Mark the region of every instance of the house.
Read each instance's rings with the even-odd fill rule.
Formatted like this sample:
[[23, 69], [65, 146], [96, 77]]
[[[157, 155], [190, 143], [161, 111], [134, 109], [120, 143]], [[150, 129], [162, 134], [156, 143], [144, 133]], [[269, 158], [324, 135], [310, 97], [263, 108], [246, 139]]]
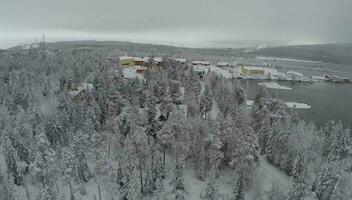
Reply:
[[135, 57], [134, 60], [135, 65], [140, 66], [148, 67], [146, 66], [148, 66], [148, 62], [150, 58], [148, 57]]
[[119, 57], [120, 64], [123, 68], [128, 67], [133, 67], [135, 64], [135, 59], [134, 57], [126, 56], [123, 56]]
[[194, 61], [191, 63], [195, 66], [198, 66], [196, 65], [201, 66], [210, 66], [210, 62], [208, 61]]
[[264, 76], [265, 74], [265, 69], [263, 67], [249, 66], [241, 66], [240, 74], [243, 76], [247, 76], [256, 77]]

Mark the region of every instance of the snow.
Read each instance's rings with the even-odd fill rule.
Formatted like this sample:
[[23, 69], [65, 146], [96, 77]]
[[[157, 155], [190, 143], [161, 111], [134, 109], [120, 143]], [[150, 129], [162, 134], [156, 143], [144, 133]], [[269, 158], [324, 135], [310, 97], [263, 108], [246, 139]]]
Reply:
[[124, 68], [123, 70], [123, 74], [125, 78], [130, 79], [136, 78], [140, 79], [144, 79], [143, 75], [141, 74], [139, 74], [135, 71], [137, 71], [137, 68]]
[[255, 181], [250, 189], [247, 193], [246, 195], [246, 199], [256, 199], [257, 195], [265, 191], [269, 191], [274, 184], [278, 184], [282, 189], [289, 189], [292, 184], [290, 178], [286, 174], [276, 167], [271, 164], [264, 158], [260, 156], [259, 163], [259, 165], [256, 171], [256, 174], [254, 179]]
[[226, 62], [220, 61], [222, 62], [218, 62], [217, 65], [218, 66], [228, 66], [229, 64], [230, 63]]
[[179, 58], [174, 59], [178, 62], [184, 63], [188, 61], [185, 59]]
[[210, 71], [212, 71], [219, 75], [223, 76], [223, 77], [228, 79], [231, 78], [235, 77], [232, 75], [235, 73], [231, 72], [233, 73], [229, 72], [231, 71], [230, 69], [226, 69], [215, 66], [210, 66]]
[[93, 89], [93, 84], [91, 83], [82, 83], [75, 89], [77, 90], [73, 90], [69, 92], [72, 96], [76, 96], [78, 94], [83, 90], [92, 91]]
[[293, 59], [285, 58], [273, 57], [257, 56], [256, 59], [265, 60], [275, 60], [284, 61], [299, 62], [314, 63], [320, 63], [322, 62], [315, 61], [305, 60]]
[[301, 77], [303, 77], [303, 74], [298, 72], [292, 71], [287, 71], [286, 73], [287, 75], [291, 75]]
[[324, 81], [328, 79], [322, 76], [312, 76], [312, 79], [316, 81]]
[[162, 62], [162, 58], [160, 57], [155, 57], [152, 59], [156, 62]]
[[304, 109], [309, 109], [312, 107], [309, 105], [304, 103], [290, 102], [286, 102], [287, 107], [291, 108]]
[[208, 61], [193, 61], [193, 63], [192, 61], [193, 65], [206, 65], [206, 66], [210, 65], [210, 62]]
[[125, 60], [134, 59], [134, 57], [128, 56], [120, 56], [119, 59], [121, 60]]
[[[303, 109], [309, 109], [312, 107], [309, 105], [304, 103], [292, 102], [285, 102], [285, 103], [288, 108]], [[252, 100], [247, 100], [247, 106], [251, 107], [253, 105], [254, 101]]]
[[149, 58], [150, 57], [135, 57], [134, 60], [137, 61], [144, 62], [148, 62]]
[[262, 83], [258, 83], [258, 85], [261, 85], [267, 87], [265, 88], [275, 89], [288, 90], [292, 90], [292, 88], [284, 86], [281, 85], [275, 82], [264, 82]]

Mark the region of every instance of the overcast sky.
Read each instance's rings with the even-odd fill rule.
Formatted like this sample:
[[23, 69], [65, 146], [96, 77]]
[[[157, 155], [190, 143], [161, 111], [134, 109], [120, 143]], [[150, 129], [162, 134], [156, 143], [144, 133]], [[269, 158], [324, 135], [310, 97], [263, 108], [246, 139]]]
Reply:
[[85, 39], [134, 41], [139, 42], [150, 42], [190, 46], [219, 44], [223, 45], [272, 42], [278, 41], [293, 44], [310, 43], [347, 42], [352, 43], [352, 0], [98, 0], [0, 0], [0, 48], [5, 48], [18, 43], [30, 42], [40, 38], [44, 32], [49, 41]]

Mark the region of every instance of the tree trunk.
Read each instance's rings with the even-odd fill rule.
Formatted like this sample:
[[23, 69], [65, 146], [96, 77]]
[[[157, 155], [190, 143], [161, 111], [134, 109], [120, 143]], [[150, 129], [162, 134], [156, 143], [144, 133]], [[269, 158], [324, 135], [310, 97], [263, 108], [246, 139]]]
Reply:
[[55, 179], [55, 185], [58, 193], [60, 193], [59, 186], [58, 188], [57, 181]]
[[98, 190], [99, 200], [102, 200], [101, 193], [101, 189], [99, 184], [97, 184], [98, 188]]
[[26, 193], [27, 199], [28, 200], [30, 200], [30, 196], [28, 188], [26, 183], [25, 182], [24, 180], [24, 185]]
[[142, 165], [141, 159], [139, 156], [139, 165], [140, 177], [141, 191], [141, 195], [143, 192], [143, 180]]
[[166, 146], [164, 143], [163, 148], [163, 164], [165, 168], [166, 162]]
[[111, 156], [110, 158], [111, 153], [110, 142], [108, 145], [108, 157], [110, 160]]
[[71, 181], [69, 181], [70, 195], [70, 200], [75, 200], [75, 198], [73, 194], [72, 186]]

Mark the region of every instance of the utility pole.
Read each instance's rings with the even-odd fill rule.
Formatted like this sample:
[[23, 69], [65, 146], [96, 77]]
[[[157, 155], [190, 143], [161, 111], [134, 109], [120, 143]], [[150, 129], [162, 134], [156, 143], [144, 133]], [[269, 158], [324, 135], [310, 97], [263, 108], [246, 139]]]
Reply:
[[45, 34], [43, 34], [42, 45], [42, 49], [44, 53], [45, 50]]
[[43, 34], [42, 39], [42, 57], [44, 60], [45, 54], [45, 34]]

